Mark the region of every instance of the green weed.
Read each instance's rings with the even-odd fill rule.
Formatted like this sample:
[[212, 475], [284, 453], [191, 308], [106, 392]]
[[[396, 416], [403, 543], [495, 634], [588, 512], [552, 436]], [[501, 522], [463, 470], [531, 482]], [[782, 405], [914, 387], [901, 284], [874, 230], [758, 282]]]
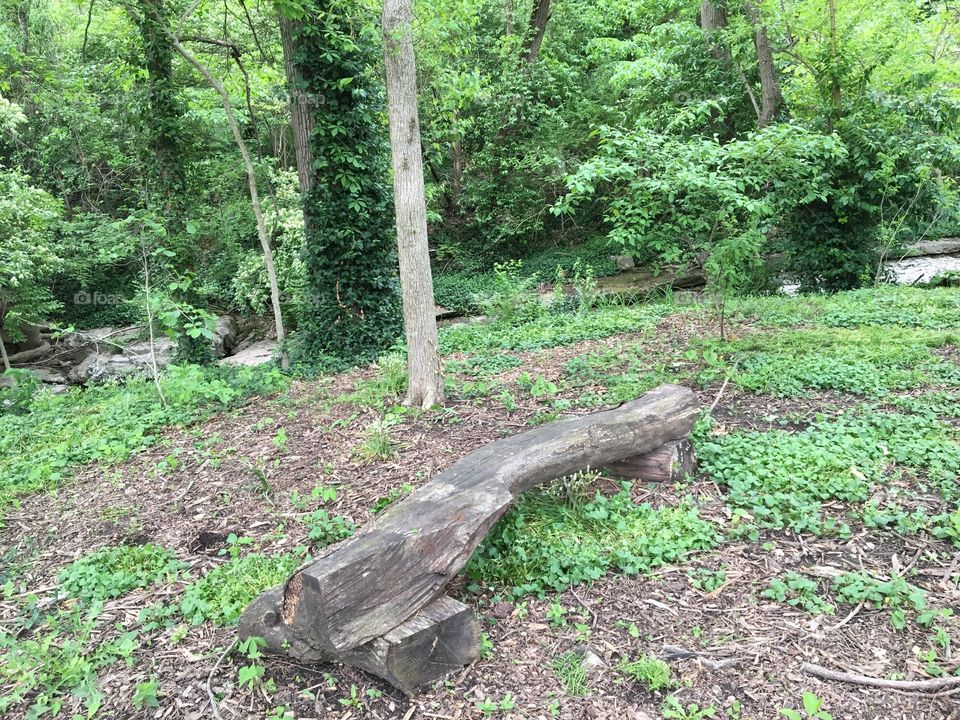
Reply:
[[65, 592], [87, 604], [121, 596], [135, 589], [146, 587], [154, 583], [171, 582], [186, 565], [178, 561], [172, 552], [151, 544], [146, 545], [107, 547], [82, 557], [61, 570], [59, 577], [61, 587]]
[[513, 596], [565, 589], [572, 585], [595, 580], [611, 570], [634, 574], [680, 559], [692, 551], [708, 549], [717, 542], [717, 534], [713, 526], [700, 518], [695, 507], [687, 503], [674, 507], [654, 508], [647, 504], [639, 505], [632, 502], [629, 483], [624, 483], [622, 491], [610, 498], [598, 493], [590, 501], [571, 507], [561, 484], [548, 491], [526, 493], [487, 536], [466, 567], [468, 576], [479, 582], [495, 582], [509, 587]]
[[235, 623], [248, 604], [262, 592], [285, 581], [299, 564], [299, 558], [293, 555], [284, 555], [272, 558], [259, 554], [248, 554], [231, 560], [215, 568], [185, 589], [180, 604], [180, 610], [187, 619], [194, 624], [210, 621], [218, 625], [229, 625]]
[[663, 688], [668, 687], [674, 684], [671, 668], [666, 662], [652, 656], [642, 656], [633, 661], [625, 660], [618, 665], [618, 670], [625, 675], [651, 692], [657, 692]]

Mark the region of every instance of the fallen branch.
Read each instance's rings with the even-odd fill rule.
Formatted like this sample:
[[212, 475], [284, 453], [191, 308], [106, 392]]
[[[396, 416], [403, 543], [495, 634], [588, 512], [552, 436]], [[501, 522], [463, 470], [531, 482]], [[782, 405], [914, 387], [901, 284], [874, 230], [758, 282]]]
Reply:
[[910, 681], [906, 680], [891, 680], [867, 676], [849, 672], [835, 671], [813, 663], [804, 663], [801, 668], [803, 672], [823, 680], [828, 680], [864, 686], [890, 689], [904, 691], [933, 692], [960, 685], [960, 676], [952, 676], [923, 680]]
[[215, 674], [224, 660], [236, 646], [239, 641], [235, 639], [222, 653], [211, 670], [207, 678], [206, 685], [206, 690], [211, 706], [212, 715], [217, 720], [222, 720], [222, 715], [220, 714], [217, 701], [212, 689], [212, 682]]

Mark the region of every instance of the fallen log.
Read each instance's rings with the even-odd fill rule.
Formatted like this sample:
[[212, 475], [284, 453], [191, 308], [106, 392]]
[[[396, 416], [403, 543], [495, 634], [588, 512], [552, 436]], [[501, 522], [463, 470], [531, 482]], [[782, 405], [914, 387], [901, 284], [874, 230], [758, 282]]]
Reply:
[[693, 446], [689, 439], [685, 439], [666, 443], [653, 451], [617, 462], [607, 466], [611, 473], [620, 477], [648, 482], [679, 482], [696, 472], [697, 460]]
[[[296, 571], [282, 588], [275, 588], [253, 602], [242, 618], [241, 634], [264, 636], [268, 648], [306, 661], [335, 658], [364, 667], [366, 662], [381, 676], [405, 681], [405, 645], [396, 638], [445, 637], [459, 637], [467, 626], [462, 619], [440, 629], [431, 626], [444, 622], [442, 614], [415, 631], [403, 628], [405, 623], [433, 617], [427, 608], [441, 596], [444, 587], [466, 563], [483, 538], [519, 494], [539, 484], [581, 470], [600, 467], [656, 449], [667, 442], [688, 436], [697, 416], [697, 400], [692, 390], [667, 384], [619, 408], [551, 424], [491, 443], [474, 451], [397, 504], [350, 539], [330, 548], [311, 564]], [[449, 654], [459, 662], [469, 653], [456, 651]], [[437, 672], [448, 661], [437, 661]]]

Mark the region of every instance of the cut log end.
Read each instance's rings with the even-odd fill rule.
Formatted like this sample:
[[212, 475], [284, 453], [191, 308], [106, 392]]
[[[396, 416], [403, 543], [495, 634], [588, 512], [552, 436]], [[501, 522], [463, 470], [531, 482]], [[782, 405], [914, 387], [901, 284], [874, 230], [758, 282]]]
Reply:
[[610, 472], [620, 477], [648, 482], [678, 482], [695, 473], [697, 468], [697, 459], [692, 443], [687, 439], [668, 442], [653, 451], [617, 462], [607, 466]]
[[302, 637], [295, 626], [282, 622], [283, 602], [283, 586], [278, 586], [261, 595], [249, 606], [240, 619], [239, 632], [241, 638], [258, 637], [265, 639], [267, 651], [311, 663], [335, 660], [358, 667], [382, 678], [407, 694], [411, 694], [418, 688], [441, 679], [476, 660], [480, 652], [480, 628], [473, 608], [444, 595], [425, 607], [411, 619], [382, 636], [351, 650], [333, 653], [316, 647]]

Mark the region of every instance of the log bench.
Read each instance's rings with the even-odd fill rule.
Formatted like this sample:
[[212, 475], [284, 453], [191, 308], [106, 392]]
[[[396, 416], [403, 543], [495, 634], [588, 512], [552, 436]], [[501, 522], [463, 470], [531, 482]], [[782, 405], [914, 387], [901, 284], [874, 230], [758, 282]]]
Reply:
[[477, 659], [480, 647], [480, 628], [472, 608], [444, 595], [444, 587], [455, 577], [490, 530], [521, 493], [543, 483], [583, 470], [608, 466], [625, 476], [668, 481], [689, 470], [692, 454], [684, 442], [692, 431], [699, 409], [693, 391], [677, 385], [665, 385], [616, 408], [545, 425], [480, 447], [391, 507], [349, 539], [325, 549], [314, 561], [296, 570], [285, 584], [268, 590], [250, 604], [240, 619], [240, 637], [262, 636], [268, 650], [306, 662], [339, 661], [365, 669], [408, 693]]

